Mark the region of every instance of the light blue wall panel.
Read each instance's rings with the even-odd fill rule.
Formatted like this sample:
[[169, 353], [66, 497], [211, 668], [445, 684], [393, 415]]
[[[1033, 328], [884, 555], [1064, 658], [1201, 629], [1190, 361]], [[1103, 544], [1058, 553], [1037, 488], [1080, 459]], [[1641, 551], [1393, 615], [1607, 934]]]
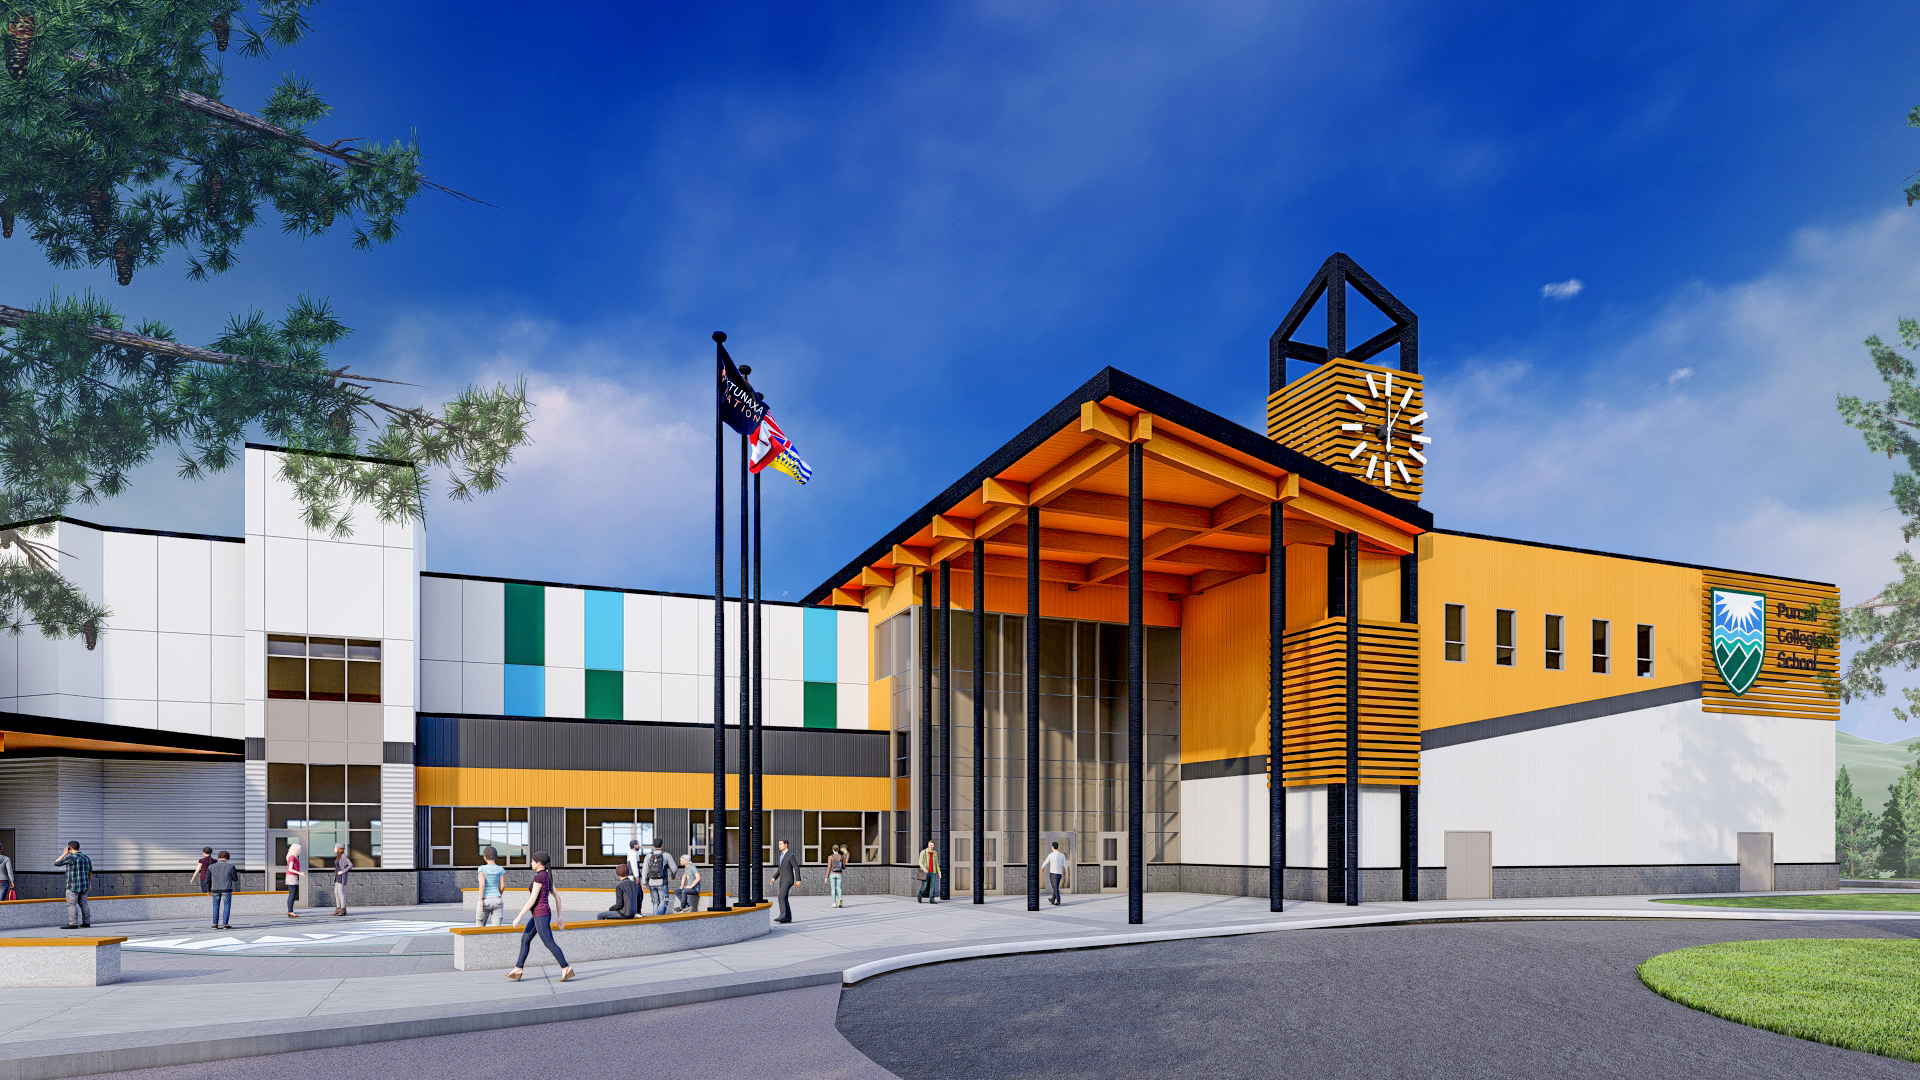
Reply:
[[804, 612], [804, 681], [830, 683], [838, 681], [838, 628], [837, 613], [830, 609], [807, 608]]
[[622, 593], [599, 590], [587, 590], [585, 594], [585, 668], [619, 671], [624, 668], [624, 614]]
[[546, 705], [545, 668], [540, 666], [513, 664], [504, 665], [503, 694], [505, 715], [540, 717], [546, 715]]

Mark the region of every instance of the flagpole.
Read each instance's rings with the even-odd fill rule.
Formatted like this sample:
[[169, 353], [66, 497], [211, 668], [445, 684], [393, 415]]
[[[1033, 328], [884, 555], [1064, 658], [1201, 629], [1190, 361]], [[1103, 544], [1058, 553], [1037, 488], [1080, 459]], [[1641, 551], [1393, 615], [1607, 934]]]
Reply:
[[[714, 754], [714, 807], [706, 837], [710, 866], [715, 877], [711, 911], [729, 911], [725, 884], [726, 861], [725, 734], [724, 722], [725, 690], [724, 582], [725, 570], [724, 543], [725, 429], [722, 399], [716, 392], [715, 545], [714, 632], [714, 697], [713, 720]], [[725, 332], [716, 331], [712, 335], [716, 348], [716, 371], [718, 378], [725, 379]]]
[[[740, 668], [738, 714], [738, 793], [736, 801], [740, 805], [739, 836], [742, 847], [736, 896], [741, 904], [752, 904], [753, 887], [750, 878], [761, 843], [756, 833], [758, 824], [750, 810], [750, 726], [751, 648], [747, 598], [751, 571], [750, 562], [749, 436], [742, 435], [740, 442], [740, 601], [738, 607]], [[750, 375], [751, 368], [741, 370], [741, 375]]]
[[[753, 648], [752, 749], [751, 760], [753, 813], [757, 829], [764, 820], [763, 789], [762, 739], [764, 700], [764, 674], [762, 644], [762, 565], [761, 524], [762, 520], [761, 473], [753, 474], [753, 579], [752, 583], [753, 605]], [[756, 844], [753, 902], [765, 903], [765, 886], [762, 848]]]

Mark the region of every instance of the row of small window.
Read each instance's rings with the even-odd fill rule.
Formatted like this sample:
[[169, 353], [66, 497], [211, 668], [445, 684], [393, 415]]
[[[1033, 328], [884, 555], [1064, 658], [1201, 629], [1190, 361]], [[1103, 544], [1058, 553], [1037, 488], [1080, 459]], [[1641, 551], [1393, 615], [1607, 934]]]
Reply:
[[268, 636], [267, 653], [268, 698], [380, 703], [381, 699], [381, 642], [370, 640], [273, 634]]
[[[1517, 667], [1516, 623], [1517, 612], [1497, 608], [1494, 614], [1493, 659], [1496, 666]], [[1567, 637], [1566, 618], [1560, 615], [1548, 614], [1543, 617], [1543, 667], [1548, 670], [1566, 670]], [[1447, 661], [1464, 662], [1467, 654], [1467, 620], [1464, 605], [1446, 604], [1444, 621], [1444, 656]], [[1590, 650], [1591, 672], [1599, 674], [1611, 674], [1613, 649], [1611, 620], [1593, 619], [1591, 623]], [[1654, 649], [1655, 627], [1649, 624], [1636, 624], [1634, 670], [1637, 677], [1652, 677], [1654, 673]]]
[[[710, 864], [708, 839], [713, 819], [712, 810], [689, 810], [686, 834], [656, 834], [656, 809], [567, 808], [565, 814], [562, 866], [611, 866], [624, 862], [633, 841], [649, 849], [657, 835], [676, 858], [689, 855], [697, 864]], [[529, 807], [428, 807], [429, 865], [437, 867], [480, 866], [482, 849], [493, 846], [503, 866], [526, 866], [530, 852]], [[802, 835], [797, 839], [803, 863], [822, 864], [835, 848], [844, 846], [852, 863], [881, 862], [881, 814], [873, 811], [802, 811]], [[739, 862], [739, 812], [726, 813], [725, 861]], [[771, 814], [762, 812], [762, 860], [770, 865], [774, 854]]]

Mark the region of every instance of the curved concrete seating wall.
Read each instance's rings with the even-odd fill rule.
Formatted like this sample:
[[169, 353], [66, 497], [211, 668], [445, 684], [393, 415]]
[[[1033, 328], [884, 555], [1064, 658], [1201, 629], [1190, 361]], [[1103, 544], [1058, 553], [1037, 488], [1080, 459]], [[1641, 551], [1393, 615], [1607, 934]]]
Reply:
[[[734, 943], [770, 933], [770, 905], [762, 904], [719, 912], [703, 912], [625, 920], [570, 922], [554, 936], [570, 963], [654, 955]], [[513, 967], [524, 927], [452, 927], [455, 942], [454, 965], [458, 970], [505, 970]], [[529, 951], [528, 966], [552, 965], [554, 961], [537, 937]]]
[[[89, 912], [93, 923], [181, 919], [211, 921], [211, 901], [208, 894], [196, 893], [89, 897]], [[64, 899], [32, 900], [0, 901], [0, 930], [64, 925], [68, 916]], [[233, 894], [232, 911], [233, 916], [256, 916], [285, 913], [286, 895], [282, 892], [237, 892]]]
[[124, 937], [60, 937], [56, 938], [0, 938], [0, 987], [83, 987], [114, 983], [120, 979], [120, 945], [128, 939]]

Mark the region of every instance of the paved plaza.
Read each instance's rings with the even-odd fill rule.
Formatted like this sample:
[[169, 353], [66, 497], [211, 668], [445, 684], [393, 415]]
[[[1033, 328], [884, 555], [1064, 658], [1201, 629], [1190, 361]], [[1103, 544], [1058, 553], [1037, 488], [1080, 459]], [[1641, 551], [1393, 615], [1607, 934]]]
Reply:
[[1290, 901], [1284, 914], [1271, 914], [1264, 899], [1157, 893], [1146, 896], [1147, 924], [1129, 928], [1124, 894], [1070, 897], [1064, 907], [1028, 912], [1022, 897], [996, 897], [979, 907], [962, 899], [931, 907], [893, 896], [850, 896], [840, 910], [821, 897], [796, 897], [796, 922], [752, 941], [670, 955], [581, 963], [578, 978], [562, 986], [552, 967], [535, 967], [517, 984], [496, 971], [455, 972], [446, 927], [466, 914], [453, 904], [370, 910], [351, 916], [241, 919], [231, 932], [175, 923], [119, 924], [110, 930], [130, 938], [123, 960], [124, 982], [99, 988], [0, 989], [0, 1079], [73, 1075], [594, 1018], [844, 982], [936, 960], [1026, 950], [1453, 918], [1591, 918], [1873, 924], [1920, 932], [1920, 915], [1729, 910], [1656, 904], [1643, 897], [1372, 903], [1357, 908]]

